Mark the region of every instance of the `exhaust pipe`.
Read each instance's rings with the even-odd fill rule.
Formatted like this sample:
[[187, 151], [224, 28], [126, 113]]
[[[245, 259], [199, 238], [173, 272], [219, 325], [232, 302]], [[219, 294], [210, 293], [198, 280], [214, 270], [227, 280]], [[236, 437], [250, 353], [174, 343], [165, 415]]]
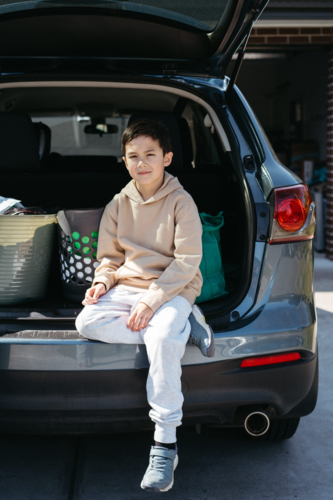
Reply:
[[270, 420], [266, 413], [258, 411], [251, 413], [246, 417], [244, 424], [245, 430], [252, 436], [258, 437], [264, 435], [268, 430], [270, 426]]

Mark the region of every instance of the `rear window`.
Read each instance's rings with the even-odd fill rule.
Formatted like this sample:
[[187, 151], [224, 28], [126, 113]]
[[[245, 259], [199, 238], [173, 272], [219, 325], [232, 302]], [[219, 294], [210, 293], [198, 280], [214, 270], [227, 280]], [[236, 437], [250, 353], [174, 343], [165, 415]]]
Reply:
[[36, 1], [14, 0], [0, 0], [0, 14], [3, 13], [24, 10], [66, 7], [90, 7], [105, 8], [114, 10], [134, 12], [150, 15], [173, 20], [207, 31], [211, 31], [216, 27], [223, 15], [228, 5], [236, 5], [239, 0], [208, 0], [204, 1], [200, 0], [152, 0], [134, 1], [130, 2], [126, 1], [102, 0], [56, 0]]
[[41, 122], [49, 127], [51, 131], [51, 151], [66, 156], [86, 155], [89, 156], [115, 156], [120, 162], [122, 157], [121, 146], [121, 140], [122, 134], [127, 126], [129, 117], [109, 117], [98, 119], [85, 116], [59, 116], [55, 117], [33, 116], [31, 120], [35, 123]]

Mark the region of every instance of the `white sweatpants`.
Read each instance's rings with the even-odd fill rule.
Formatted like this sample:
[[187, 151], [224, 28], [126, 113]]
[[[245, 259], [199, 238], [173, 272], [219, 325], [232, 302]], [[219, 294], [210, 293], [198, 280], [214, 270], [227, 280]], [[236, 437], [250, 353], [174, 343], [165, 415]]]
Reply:
[[128, 317], [138, 304], [145, 294], [114, 288], [109, 291], [99, 299], [97, 304], [86, 305], [76, 320], [76, 328], [83, 337], [110, 343], [137, 344], [145, 344], [150, 365], [146, 387], [148, 402], [152, 409], [148, 414], [155, 423], [154, 441], [165, 443], [172, 443], [176, 441], [176, 427], [181, 425], [183, 397], [181, 390], [181, 362], [190, 333], [191, 329], [188, 319], [192, 309], [187, 300], [179, 296], [167, 302], [156, 311], [146, 328], [139, 331], [132, 332], [127, 326]]

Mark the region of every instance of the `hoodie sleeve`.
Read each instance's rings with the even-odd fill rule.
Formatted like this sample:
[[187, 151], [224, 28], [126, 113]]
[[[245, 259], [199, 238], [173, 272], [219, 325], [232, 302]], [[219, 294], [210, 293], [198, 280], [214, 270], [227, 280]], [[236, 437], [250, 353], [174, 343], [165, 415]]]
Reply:
[[202, 227], [197, 208], [193, 200], [189, 201], [187, 200], [176, 210], [175, 215], [174, 259], [171, 263], [164, 271], [159, 278], [154, 281], [150, 286], [148, 291], [141, 301], [150, 307], [154, 312], [166, 302], [178, 295], [182, 296], [187, 299], [192, 306], [196, 298], [200, 293], [203, 281], [199, 267], [202, 256]]
[[115, 273], [124, 262], [125, 258], [123, 249], [119, 244], [117, 237], [118, 207], [120, 205], [116, 196], [106, 207], [102, 216], [99, 228], [99, 235], [97, 253], [97, 260], [101, 263], [96, 269], [93, 284], [102, 283], [105, 285], [107, 291], [115, 285], [117, 281], [115, 277]]

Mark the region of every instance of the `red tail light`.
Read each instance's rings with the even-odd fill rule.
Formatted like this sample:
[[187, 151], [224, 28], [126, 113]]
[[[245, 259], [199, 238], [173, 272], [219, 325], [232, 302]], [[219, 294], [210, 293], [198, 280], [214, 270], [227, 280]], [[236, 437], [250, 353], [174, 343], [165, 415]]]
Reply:
[[289, 231], [299, 231], [305, 223], [311, 201], [311, 197], [309, 189], [306, 185], [302, 185], [292, 188], [275, 189], [275, 208], [274, 219], [276, 219], [282, 230]]
[[253, 358], [248, 358], [244, 359], [241, 363], [241, 368], [268, 365], [287, 362], [294, 361], [301, 359], [301, 355], [297, 352], [292, 353], [284, 354], [268, 356]]
[[290, 187], [275, 189], [275, 207], [272, 232], [270, 244], [312, 239], [314, 235], [315, 223], [314, 211], [315, 207], [312, 201], [310, 191], [307, 185], [299, 185]]

